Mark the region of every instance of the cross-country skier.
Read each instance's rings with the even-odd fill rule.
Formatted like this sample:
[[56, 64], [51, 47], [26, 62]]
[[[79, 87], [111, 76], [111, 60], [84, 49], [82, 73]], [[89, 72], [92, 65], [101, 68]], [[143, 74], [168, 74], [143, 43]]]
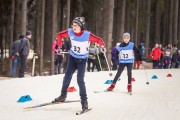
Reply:
[[131, 82], [132, 76], [132, 68], [134, 61], [135, 57], [134, 59], [134, 52], [135, 52], [137, 48], [135, 46], [133, 42], [130, 42], [130, 34], [128, 33], [124, 33], [123, 36], [123, 43], [120, 44], [117, 48], [117, 49], [119, 53], [119, 67], [114, 79], [113, 82], [107, 90], [108, 91], [112, 91], [115, 87], [115, 85], [118, 79], [123, 71], [125, 67], [127, 67], [128, 81], [128, 87], [127, 85], [128, 92], [132, 92], [132, 86]]
[[80, 91], [79, 92], [81, 99], [82, 110], [83, 109], [88, 109], [88, 104], [86, 90], [84, 79], [84, 75], [89, 52], [89, 48], [90, 42], [95, 42], [101, 46], [104, 47], [104, 43], [102, 39], [101, 38], [94, 35], [90, 32], [85, 29], [85, 22], [84, 17], [76, 17], [72, 22], [72, 28], [70, 28], [64, 31], [58, 33], [58, 46], [61, 47], [62, 45], [62, 38], [67, 37], [69, 37], [71, 42], [70, 56], [69, 56], [67, 68], [65, 74], [61, 91], [61, 95], [54, 100], [53, 102], [64, 102], [67, 96], [67, 88], [69, 87], [72, 77], [73, 74], [76, 70], [77, 68], [77, 81], [79, 88]]

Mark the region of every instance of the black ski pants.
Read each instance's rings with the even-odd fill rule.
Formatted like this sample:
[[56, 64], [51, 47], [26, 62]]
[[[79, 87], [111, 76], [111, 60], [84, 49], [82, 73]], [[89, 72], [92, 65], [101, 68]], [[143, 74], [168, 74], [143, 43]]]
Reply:
[[79, 93], [82, 101], [86, 101], [87, 99], [86, 89], [84, 79], [85, 70], [86, 66], [87, 59], [80, 59], [74, 58], [74, 57], [70, 55], [68, 61], [67, 67], [63, 81], [63, 83], [61, 91], [61, 95], [66, 95], [67, 93], [67, 89], [69, 86], [73, 75], [77, 68], [77, 81], [79, 88], [80, 92]]
[[131, 84], [132, 74], [132, 69], [133, 63], [119, 63], [119, 67], [117, 72], [113, 81], [113, 84], [117, 84], [116, 83], [118, 79], [121, 75], [125, 67], [127, 67], [128, 83], [129, 84]]

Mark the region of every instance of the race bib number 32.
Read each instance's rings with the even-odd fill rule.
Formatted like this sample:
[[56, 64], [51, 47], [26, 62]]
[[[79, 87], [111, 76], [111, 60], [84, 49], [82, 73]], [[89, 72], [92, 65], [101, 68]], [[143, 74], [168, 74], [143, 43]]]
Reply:
[[133, 59], [134, 57], [134, 55], [133, 50], [122, 50], [119, 55], [120, 59]]
[[80, 54], [84, 54], [88, 53], [88, 50], [89, 46], [88, 41], [83, 42], [71, 41], [72, 45], [72, 46], [71, 50], [75, 53]]

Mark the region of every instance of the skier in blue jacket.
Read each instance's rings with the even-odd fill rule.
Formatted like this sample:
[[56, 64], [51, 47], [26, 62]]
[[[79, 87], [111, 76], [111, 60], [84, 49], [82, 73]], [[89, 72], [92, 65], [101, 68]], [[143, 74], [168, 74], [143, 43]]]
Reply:
[[112, 84], [108, 87], [107, 91], [112, 91], [115, 87], [115, 85], [118, 79], [123, 71], [126, 66], [127, 68], [128, 80], [128, 84], [127, 86], [128, 92], [132, 92], [132, 86], [131, 82], [132, 76], [132, 69], [135, 58], [134, 55], [134, 50], [135, 52], [137, 48], [135, 46], [133, 42], [130, 42], [130, 34], [128, 33], [124, 33], [123, 36], [123, 43], [120, 44], [117, 48], [117, 49], [119, 53], [119, 58], [118, 63], [119, 61], [119, 67], [114, 79]]

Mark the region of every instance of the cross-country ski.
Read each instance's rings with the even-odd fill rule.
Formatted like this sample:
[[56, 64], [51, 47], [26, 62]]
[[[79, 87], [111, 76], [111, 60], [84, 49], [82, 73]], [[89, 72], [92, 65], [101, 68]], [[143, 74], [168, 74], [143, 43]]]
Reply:
[[26, 107], [23, 109], [29, 110], [42, 107], [52, 105], [58, 104], [69, 103], [80, 102], [80, 100], [71, 100], [71, 101], [57, 102], [49, 102], [36, 105], [28, 107]]

